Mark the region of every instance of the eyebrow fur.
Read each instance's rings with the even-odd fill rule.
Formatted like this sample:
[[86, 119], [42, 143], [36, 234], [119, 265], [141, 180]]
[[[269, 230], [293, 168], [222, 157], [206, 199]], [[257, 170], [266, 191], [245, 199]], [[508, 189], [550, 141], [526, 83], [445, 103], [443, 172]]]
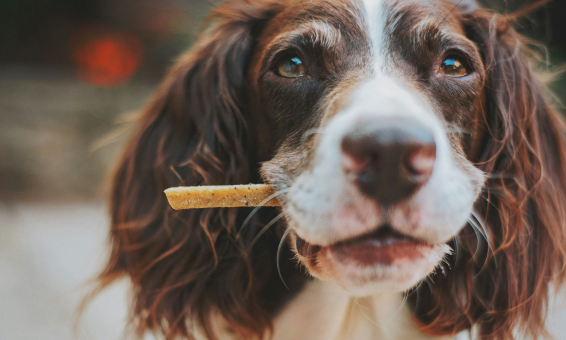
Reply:
[[[307, 36], [310, 40], [313, 45], [319, 44], [326, 48], [330, 48], [338, 43], [342, 38], [340, 28], [337, 28], [325, 21], [314, 19], [310, 20], [312, 21], [302, 23], [300, 26], [304, 31], [303, 36]], [[302, 42], [306, 45], [306, 41]]]

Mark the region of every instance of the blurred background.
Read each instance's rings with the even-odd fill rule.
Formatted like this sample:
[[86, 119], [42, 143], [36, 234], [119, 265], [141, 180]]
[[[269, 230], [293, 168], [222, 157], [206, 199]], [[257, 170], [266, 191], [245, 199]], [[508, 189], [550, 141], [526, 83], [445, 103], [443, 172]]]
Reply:
[[[93, 302], [75, 336], [73, 328], [77, 305], [84, 293], [86, 280], [93, 276], [104, 262], [107, 225], [103, 185], [105, 177], [129, 134], [132, 118], [148, 101], [159, 82], [178, 55], [189, 48], [195, 41], [202, 21], [215, 2], [203, 0], [2, 0], [0, 6], [0, 339], [105, 339], [122, 339], [127, 307], [127, 282], [115, 285]], [[548, 61], [547, 70], [552, 70], [566, 62], [566, 0], [557, 0], [542, 7], [520, 23], [520, 31], [546, 45], [544, 56]], [[512, 12], [531, 1], [486, 1], [488, 6], [502, 12]], [[560, 99], [566, 100], [566, 81], [561, 77], [550, 85]], [[565, 334], [566, 313], [558, 311], [559, 318], [551, 326], [557, 334]]]

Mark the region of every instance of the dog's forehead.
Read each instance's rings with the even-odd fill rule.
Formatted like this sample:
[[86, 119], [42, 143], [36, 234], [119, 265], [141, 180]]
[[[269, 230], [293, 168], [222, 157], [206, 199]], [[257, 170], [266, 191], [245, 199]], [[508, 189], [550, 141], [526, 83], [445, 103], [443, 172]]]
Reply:
[[312, 0], [308, 1], [296, 0], [287, 3], [284, 10], [269, 26], [264, 33], [264, 37], [274, 38], [283, 32], [289, 32], [299, 26], [304, 27], [316, 22], [321, 22], [342, 32], [361, 35], [375, 50], [385, 47], [384, 42], [389, 41], [388, 37], [397, 34], [401, 25], [406, 25], [410, 23], [418, 29], [435, 28], [443, 28], [454, 31], [459, 31], [458, 20], [455, 19], [456, 7], [469, 8], [476, 3], [472, 0], [464, 0], [460, 2], [456, 0]]

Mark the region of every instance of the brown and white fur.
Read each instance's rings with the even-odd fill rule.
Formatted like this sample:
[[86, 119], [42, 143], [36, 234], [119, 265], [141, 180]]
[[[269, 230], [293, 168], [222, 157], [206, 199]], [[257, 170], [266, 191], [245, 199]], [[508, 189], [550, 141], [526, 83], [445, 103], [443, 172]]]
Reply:
[[[126, 274], [133, 282], [132, 322], [140, 336], [149, 330], [165, 338], [250, 339], [447, 339], [469, 330], [479, 339], [513, 339], [517, 334], [534, 339], [544, 336], [549, 284], [562, 284], [566, 257], [566, 158], [562, 122], [548, 103], [545, 86], [534, 76], [523, 41], [510, 26], [514, 17], [497, 15], [479, 7], [474, 1], [428, 0], [230, 0], [214, 10], [207, 30], [194, 48], [179, 61], [142, 117], [139, 128], [116, 168], [110, 205], [112, 216], [112, 257], [100, 280], [101, 287]], [[263, 181], [276, 187], [282, 209], [213, 209], [176, 212], [168, 207], [162, 190], [175, 186], [238, 184]]]

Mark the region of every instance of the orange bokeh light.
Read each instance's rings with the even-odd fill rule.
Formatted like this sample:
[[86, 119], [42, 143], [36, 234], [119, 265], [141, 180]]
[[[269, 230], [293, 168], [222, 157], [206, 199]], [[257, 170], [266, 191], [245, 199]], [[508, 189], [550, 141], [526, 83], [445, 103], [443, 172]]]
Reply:
[[80, 78], [91, 84], [103, 87], [115, 87], [125, 84], [136, 72], [140, 66], [143, 54], [142, 45], [135, 36], [123, 34], [115, 34], [106, 32], [101, 34], [94, 34], [90, 33], [84, 35], [80, 34], [76, 35], [72, 46], [72, 55]]

